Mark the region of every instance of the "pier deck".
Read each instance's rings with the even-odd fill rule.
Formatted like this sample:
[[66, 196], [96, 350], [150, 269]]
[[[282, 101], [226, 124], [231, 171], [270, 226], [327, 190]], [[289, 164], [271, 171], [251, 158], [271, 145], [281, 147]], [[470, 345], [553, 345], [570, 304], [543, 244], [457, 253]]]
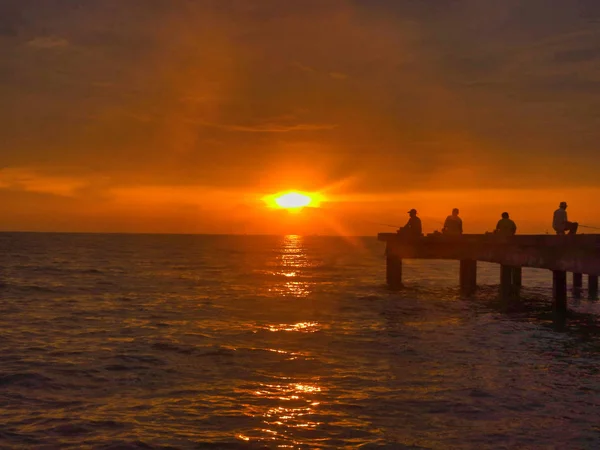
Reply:
[[554, 235], [527, 235], [501, 236], [494, 234], [466, 234], [454, 236], [439, 234], [432, 234], [418, 238], [411, 239], [396, 233], [379, 233], [378, 240], [386, 242], [387, 268], [387, 282], [392, 287], [402, 287], [402, 259], [443, 259], [460, 261], [460, 285], [463, 290], [472, 290], [476, 285], [476, 271], [477, 261], [496, 263], [500, 264], [500, 288], [508, 292], [521, 285], [521, 267], [529, 267], [547, 269], [553, 271], [553, 289], [555, 306], [559, 309], [566, 308], [566, 272], [573, 272], [574, 291], [582, 288], [582, 274], [587, 274], [589, 282], [588, 292], [591, 297], [596, 298], [598, 291], [598, 277], [600, 273], [600, 234], [558, 236]]

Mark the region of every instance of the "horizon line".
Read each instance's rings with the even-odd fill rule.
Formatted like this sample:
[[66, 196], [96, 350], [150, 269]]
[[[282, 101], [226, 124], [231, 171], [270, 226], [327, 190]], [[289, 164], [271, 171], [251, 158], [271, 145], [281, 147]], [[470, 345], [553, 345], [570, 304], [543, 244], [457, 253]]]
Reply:
[[28, 230], [0, 230], [0, 234], [83, 234], [114, 235], [148, 235], [183, 236], [244, 236], [267, 237], [280, 237], [291, 236], [314, 237], [378, 237], [375, 235], [350, 235], [328, 234], [319, 234], [315, 233], [307, 234], [297, 234], [293, 233], [281, 234], [251, 233], [187, 233], [165, 232], [138, 232], [116, 231], [50, 231]]

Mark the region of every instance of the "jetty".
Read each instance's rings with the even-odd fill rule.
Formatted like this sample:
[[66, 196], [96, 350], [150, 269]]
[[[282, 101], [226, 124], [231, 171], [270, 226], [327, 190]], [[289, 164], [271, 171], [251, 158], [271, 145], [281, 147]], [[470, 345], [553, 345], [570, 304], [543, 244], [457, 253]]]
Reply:
[[500, 293], [509, 294], [518, 291], [522, 284], [522, 267], [547, 269], [552, 271], [553, 287], [553, 306], [556, 311], [565, 312], [567, 307], [567, 273], [572, 272], [572, 284], [574, 295], [580, 294], [583, 289], [583, 275], [587, 275], [589, 297], [595, 299], [598, 295], [598, 277], [600, 273], [600, 234], [550, 235], [525, 235], [503, 236], [491, 233], [477, 234], [448, 235], [437, 233], [415, 238], [408, 237], [398, 233], [379, 233], [378, 240], [386, 243], [386, 281], [390, 288], [397, 289], [403, 287], [402, 278], [402, 259], [424, 259], [459, 260], [458, 277], [461, 290], [466, 293], [472, 293], [477, 287], [477, 261], [499, 264]]

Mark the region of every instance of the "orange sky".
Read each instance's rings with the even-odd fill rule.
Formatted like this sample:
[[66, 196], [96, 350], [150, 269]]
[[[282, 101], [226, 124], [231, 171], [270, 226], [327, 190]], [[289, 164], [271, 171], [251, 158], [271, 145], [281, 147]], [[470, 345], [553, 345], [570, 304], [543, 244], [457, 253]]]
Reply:
[[[597, 180], [600, 102], [600, 4], [594, 0], [571, 0], [417, 2], [410, 0], [305, 0], [298, 2], [271, 0], [144, 0], [83, 2], [78, 0], [6, 0], [0, 3], [0, 141], [0, 230], [220, 233], [372, 234], [392, 230], [370, 222], [404, 224], [408, 208], [418, 208], [426, 231], [435, 230], [454, 206], [460, 208], [466, 233], [492, 230], [502, 211], [509, 211], [521, 232], [542, 233], [549, 231], [552, 213], [562, 199], [569, 202], [570, 219], [600, 226], [600, 212], [594, 203], [600, 188]], [[292, 189], [323, 192], [327, 200], [320, 207], [295, 214], [266, 208], [262, 196]]]

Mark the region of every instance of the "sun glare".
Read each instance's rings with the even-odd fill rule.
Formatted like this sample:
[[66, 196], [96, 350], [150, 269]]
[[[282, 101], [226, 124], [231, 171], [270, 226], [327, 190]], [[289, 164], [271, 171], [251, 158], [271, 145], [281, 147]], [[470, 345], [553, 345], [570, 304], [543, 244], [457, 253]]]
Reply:
[[263, 199], [271, 208], [286, 209], [296, 211], [306, 207], [318, 207], [322, 199], [322, 195], [315, 193], [309, 193], [294, 191], [290, 191], [288, 192], [280, 193], [264, 197]]
[[295, 192], [291, 192], [277, 197], [275, 199], [276, 204], [282, 208], [301, 208], [307, 206], [311, 204], [312, 200], [309, 196], [299, 193]]

